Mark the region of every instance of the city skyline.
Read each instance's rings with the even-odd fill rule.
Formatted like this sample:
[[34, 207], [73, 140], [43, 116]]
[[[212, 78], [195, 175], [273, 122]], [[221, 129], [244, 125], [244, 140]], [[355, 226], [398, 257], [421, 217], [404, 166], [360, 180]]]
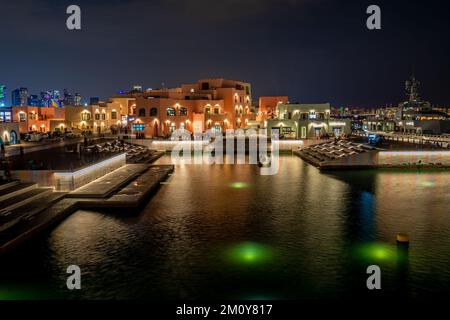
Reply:
[[[255, 88], [254, 96], [271, 95], [288, 95], [295, 101], [330, 102], [334, 105], [360, 106], [368, 108], [399, 102], [403, 97], [397, 89], [413, 71], [423, 82], [423, 95], [438, 105], [448, 104], [450, 96], [446, 89], [450, 84], [450, 65], [446, 56], [448, 44], [442, 40], [450, 29], [443, 10], [439, 10], [439, 1], [417, 4], [398, 1], [394, 4], [383, 1], [378, 2], [382, 10], [382, 30], [372, 31], [365, 28], [367, 1], [349, 1], [344, 4], [331, 0], [318, 1], [262, 1], [245, 0], [238, 8], [234, 0], [223, 1], [219, 4], [209, 4], [202, 0], [193, 0], [177, 7], [173, 1], [133, 1], [129, 3], [98, 1], [94, 3], [80, 0], [84, 27], [79, 31], [69, 31], [65, 26], [67, 1], [58, 2], [42, 1], [40, 6], [26, 0], [5, 4], [7, 12], [21, 12], [27, 23], [20, 26], [10, 21], [11, 17], [5, 16], [0, 23], [9, 27], [3, 38], [14, 50], [2, 52], [2, 61], [9, 61], [2, 68], [0, 79], [10, 89], [26, 85], [30, 91], [38, 92], [40, 88], [66, 87], [75, 88], [85, 97], [98, 96], [104, 99], [118, 90], [126, 90], [135, 83], [150, 87], [160, 87], [162, 82], [168, 87], [207, 77], [222, 77], [251, 82]], [[410, 21], [419, 18], [423, 22], [414, 26]], [[53, 17], [43, 21], [39, 15]], [[170, 23], [164, 22], [167, 16], [171, 16]], [[427, 55], [431, 48], [434, 56]]]

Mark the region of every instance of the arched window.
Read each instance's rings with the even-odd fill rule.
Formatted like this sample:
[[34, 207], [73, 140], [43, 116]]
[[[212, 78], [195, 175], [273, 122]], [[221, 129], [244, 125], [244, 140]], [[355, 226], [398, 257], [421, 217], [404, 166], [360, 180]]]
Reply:
[[153, 107], [154, 108], [151, 108], [150, 112], [150, 116], [153, 117], [157, 116], [157, 108]]
[[187, 116], [187, 108], [183, 107], [182, 106], [179, 110], [180, 117], [181, 116]]
[[171, 107], [170, 107], [166, 109], [167, 115], [168, 116], [175, 116], [175, 109]]
[[138, 113], [140, 117], [145, 117], [146, 113], [146, 112], [145, 108], [140, 108]]

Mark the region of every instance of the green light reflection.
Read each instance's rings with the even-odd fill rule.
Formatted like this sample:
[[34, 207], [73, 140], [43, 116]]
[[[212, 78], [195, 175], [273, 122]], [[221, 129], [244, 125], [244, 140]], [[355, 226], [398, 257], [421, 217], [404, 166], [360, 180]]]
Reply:
[[398, 254], [396, 245], [392, 245], [381, 243], [366, 243], [359, 245], [355, 248], [355, 253], [357, 258], [366, 262], [380, 263], [383, 262], [396, 262], [398, 259]]
[[234, 246], [228, 249], [227, 254], [228, 261], [240, 265], [258, 265], [266, 263], [272, 261], [273, 255], [273, 250], [268, 246], [252, 242], [245, 242]]
[[243, 189], [248, 188], [251, 186], [247, 183], [243, 182], [235, 182], [230, 184], [230, 187], [236, 189]]

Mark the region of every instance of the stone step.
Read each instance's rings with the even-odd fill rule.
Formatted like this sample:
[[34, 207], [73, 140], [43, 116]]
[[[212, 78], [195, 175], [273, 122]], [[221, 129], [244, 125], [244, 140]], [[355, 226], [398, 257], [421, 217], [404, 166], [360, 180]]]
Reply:
[[53, 192], [36, 200], [31, 201], [24, 206], [19, 207], [13, 210], [11, 214], [13, 216], [20, 216], [24, 219], [28, 220], [32, 220], [31, 218], [37, 213], [43, 211], [58, 201], [64, 198], [66, 194], [65, 192]]
[[53, 188], [34, 188], [26, 192], [23, 192], [19, 194], [2, 201], [0, 201], [0, 215], [5, 216], [9, 214], [14, 209], [18, 208], [27, 204], [33, 201], [44, 197], [53, 192]]
[[14, 180], [10, 181], [1, 181], [0, 184], [0, 190], [3, 190], [11, 187], [16, 185], [20, 183], [21, 182], [17, 180]]
[[[9, 199], [20, 195], [30, 191], [38, 188], [38, 185], [35, 183], [21, 182], [17, 184], [15, 184], [2, 190], [0, 190], [0, 203]], [[2, 207], [0, 204], [0, 209], [2, 209]]]

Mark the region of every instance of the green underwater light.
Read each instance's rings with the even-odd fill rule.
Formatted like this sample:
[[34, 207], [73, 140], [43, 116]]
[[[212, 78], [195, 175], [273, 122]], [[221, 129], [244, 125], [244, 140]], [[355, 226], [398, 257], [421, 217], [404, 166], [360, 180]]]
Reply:
[[232, 247], [228, 251], [227, 256], [232, 263], [243, 265], [253, 265], [262, 264], [268, 262], [272, 260], [273, 254], [272, 249], [267, 246], [260, 244], [252, 242], [245, 242]]
[[397, 248], [395, 245], [391, 245], [382, 243], [368, 243], [357, 246], [355, 251], [357, 258], [362, 260], [365, 262], [395, 262], [398, 257]]
[[235, 182], [230, 184], [230, 187], [236, 189], [244, 189], [249, 187], [249, 184], [248, 184], [244, 182]]

